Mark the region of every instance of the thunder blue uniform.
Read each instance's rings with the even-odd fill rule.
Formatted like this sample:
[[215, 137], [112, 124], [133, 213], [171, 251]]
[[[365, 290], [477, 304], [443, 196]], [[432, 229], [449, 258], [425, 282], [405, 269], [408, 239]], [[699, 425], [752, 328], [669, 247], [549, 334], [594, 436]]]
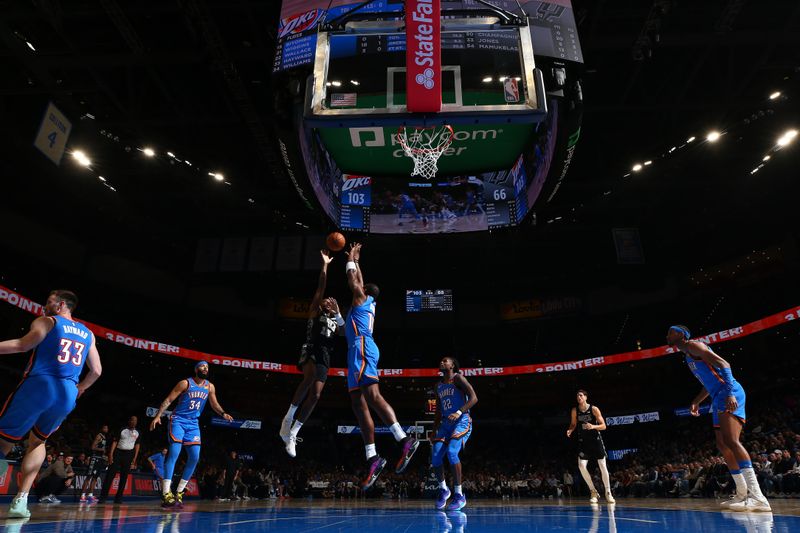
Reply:
[[[718, 370], [704, 361], [699, 359], [694, 359], [690, 354], [685, 354], [685, 360], [690, 369], [695, 376], [701, 383], [708, 393], [712, 400], [711, 409], [713, 424], [715, 428], [719, 427], [719, 413], [723, 413], [727, 411], [726, 404], [728, 396], [724, 381]], [[744, 423], [746, 419], [745, 407], [746, 399], [745, 391], [737, 381], [733, 378], [733, 387], [732, 394], [736, 399], [738, 403], [738, 408], [732, 414], [738, 418]]]
[[366, 300], [362, 305], [352, 307], [349, 311], [345, 325], [345, 333], [348, 346], [348, 373], [347, 382], [349, 391], [357, 390], [361, 386], [379, 382], [377, 366], [380, 354], [373, 338], [376, 304], [372, 296], [367, 296]]
[[148, 458], [155, 464], [154, 473], [158, 479], [163, 479], [164, 475], [165, 467], [165, 459], [164, 455], [160, 452], [152, 455]]
[[188, 389], [180, 395], [177, 401], [177, 405], [170, 417], [169, 432], [171, 442], [187, 445], [201, 445], [201, 440], [198, 419], [206, 404], [209, 394], [209, 383], [206, 379], [199, 385], [191, 378], [187, 378]]
[[468, 410], [463, 412], [454, 423], [447, 418], [466, 404], [468, 398], [465, 392], [459, 388], [452, 382], [438, 382], [436, 390], [438, 408], [441, 414], [441, 422], [436, 434], [432, 440], [434, 442], [432, 464], [435, 467], [441, 466], [446, 451], [451, 465], [459, 462], [458, 454], [465, 445], [472, 432], [471, 416]]
[[10, 396], [0, 412], [0, 437], [13, 442], [21, 440], [29, 430], [40, 439], [45, 440], [55, 431], [74, 408], [78, 393], [77, 385], [93, 340], [93, 335], [89, 329], [81, 323], [58, 316], [48, 317], [54, 321], [53, 327], [40, 344], [34, 350], [21, 382]]

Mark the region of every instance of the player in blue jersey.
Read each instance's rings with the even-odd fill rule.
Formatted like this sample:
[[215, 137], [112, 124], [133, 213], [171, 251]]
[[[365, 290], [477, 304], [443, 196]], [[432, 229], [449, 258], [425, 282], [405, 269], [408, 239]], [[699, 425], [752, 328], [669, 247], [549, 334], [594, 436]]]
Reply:
[[362, 244], [352, 243], [347, 255], [346, 274], [349, 286], [353, 295], [352, 304], [345, 322], [345, 334], [348, 346], [348, 370], [347, 381], [353, 409], [358, 421], [365, 447], [367, 462], [367, 474], [360, 487], [365, 490], [372, 486], [386, 464], [386, 460], [377, 455], [374, 436], [374, 424], [370, 411], [371, 407], [389, 428], [393, 436], [402, 446], [401, 454], [395, 469], [396, 474], [402, 473], [408, 465], [419, 444], [415, 437], [407, 435], [398, 422], [394, 411], [380, 393], [378, 371], [379, 350], [373, 338], [376, 304], [379, 293], [377, 285], [370, 283], [365, 284], [359, 263]]
[[[33, 351], [22, 380], [6, 401], [0, 412], [0, 476], [9, 468], [4, 456], [30, 431], [27, 450], [21, 465], [22, 477], [18, 493], [12, 501], [8, 516], [15, 518], [27, 518], [31, 515], [27, 507], [28, 494], [46, 456], [45, 441], [61, 424], [75, 407], [76, 400], [98, 379], [102, 371], [100, 359], [92, 332], [83, 324], [74, 320], [72, 314], [79, 302], [72, 291], [58, 290], [51, 292], [44, 307], [44, 316], [35, 319], [26, 335], [18, 339], [0, 342], [0, 354], [6, 354]], [[89, 372], [80, 380], [81, 372], [88, 361]]]
[[[436, 411], [432, 441], [432, 458], [431, 463], [440, 484], [435, 506], [440, 510], [446, 507], [448, 511], [459, 511], [467, 504], [462, 489], [462, 470], [459, 453], [466, 445], [472, 431], [472, 422], [470, 410], [478, 401], [477, 396], [472, 386], [460, 372], [458, 361], [452, 357], [445, 357], [439, 362], [442, 379], [436, 386]], [[455, 495], [448, 506], [447, 501], [451, 495], [446, 483], [443, 465], [445, 455], [451, 466]]]
[[[207, 361], [200, 361], [195, 366], [195, 376], [181, 380], [172, 390], [160, 406], [150, 425], [151, 432], [161, 421], [161, 416], [177, 398], [177, 404], [170, 417], [168, 429], [169, 437], [169, 449], [164, 467], [162, 489], [162, 507], [178, 506], [182, 507], [185, 488], [199, 461], [201, 440], [198, 419], [208, 401], [215, 412], [229, 422], [234, 419], [224, 411], [217, 399], [214, 385], [208, 381], [209, 367]], [[188, 456], [175, 495], [171, 491], [171, 484], [175, 467], [182, 448], [186, 448]]]
[[669, 327], [666, 343], [684, 354], [687, 365], [704, 387], [692, 402], [691, 411], [692, 416], [699, 416], [699, 406], [706, 398], [711, 397], [711, 410], [717, 445], [727, 464], [736, 485], [736, 495], [721, 505], [736, 511], [771, 511], [770, 504], [761, 492], [749, 453], [740, 442], [740, 436], [746, 419], [745, 406], [746, 397], [744, 389], [733, 376], [730, 364], [714, 352], [704, 342], [693, 340], [687, 326], [678, 325]]

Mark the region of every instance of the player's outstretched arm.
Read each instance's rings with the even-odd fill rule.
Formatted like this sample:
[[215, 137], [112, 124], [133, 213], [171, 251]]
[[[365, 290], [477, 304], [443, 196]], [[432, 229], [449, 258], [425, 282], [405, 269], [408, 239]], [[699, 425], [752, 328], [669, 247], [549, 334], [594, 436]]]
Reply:
[[163, 414], [175, 400], [178, 396], [187, 390], [189, 386], [188, 380], [181, 380], [172, 390], [161, 404], [158, 411], [150, 423], [150, 431], [154, 430], [157, 425], [161, 423], [161, 418]]
[[598, 422], [598, 424], [584, 424], [584, 428], [590, 430], [594, 430], [603, 431], [607, 429], [606, 423], [599, 408], [595, 406], [592, 406], [592, 411], [594, 415]]
[[51, 318], [42, 316], [35, 319], [32, 323], [29, 332], [21, 338], [0, 342], [0, 354], [10, 354], [26, 352], [31, 350], [40, 344], [55, 324]]
[[102, 368], [99, 353], [96, 347], [96, 340], [93, 334], [86, 363], [89, 368], [90, 369], [78, 385], [79, 397], [90, 387], [95, 383], [102, 373]]
[[333, 258], [328, 252], [327, 250], [321, 250], [322, 265], [316, 290], [309, 308], [309, 318], [316, 318], [319, 314], [319, 308], [322, 303], [327, 281], [327, 273], [328, 265], [332, 262]]
[[216, 396], [215, 387], [213, 384], [209, 383], [209, 402], [212, 408], [218, 415], [222, 417], [229, 422], [233, 420], [232, 416], [226, 413], [219, 403]]
[[349, 287], [353, 295], [353, 303], [360, 306], [366, 299], [363, 284], [357, 262], [359, 257], [361, 244], [357, 243], [351, 243], [350, 250], [346, 253], [348, 261], [346, 267], [346, 273]]
[[566, 433], [567, 437], [571, 437], [572, 432], [573, 433], [577, 426], [577, 419], [576, 408], [572, 408], [571, 411], [571, 420], [570, 425]]

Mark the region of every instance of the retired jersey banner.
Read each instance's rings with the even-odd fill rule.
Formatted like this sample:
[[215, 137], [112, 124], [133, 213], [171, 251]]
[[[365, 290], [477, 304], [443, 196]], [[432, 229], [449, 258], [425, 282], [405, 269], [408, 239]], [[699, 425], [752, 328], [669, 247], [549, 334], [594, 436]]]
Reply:
[[406, 70], [407, 108], [410, 113], [440, 112], [442, 100], [441, 21], [440, 0], [406, 0]]
[[[300, 374], [294, 363], [278, 363], [247, 358], [216, 355], [160, 342], [135, 337], [82, 320], [75, 319], [88, 327], [99, 338], [134, 348], [197, 361], [204, 360], [217, 365], [290, 374]], [[677, 353], [673, 348], [666, 346], [602, 356], [595, 356], [574, 360], [503, 367], [462, 368], [462, 375], [469, 377], [493, 377], [578, 370], [614, 364], [627, 363], [662, 357]], [[800, 305], [740, 326], [734, 327], [694, 338], [707, 344], [714, 344], [742, 338], [762, 331], [800, 320]], [[0, 300], [35, 315], [43, 315], [43, 306], [0, 284]], [[440, 371], [434, 368], [412, 368], [408, 369], [378, 369], [379, 376], [387, 378], [439, 377]], [[330, 368], [330, 375], [344, 377], [348, 371], [342, 368]]]

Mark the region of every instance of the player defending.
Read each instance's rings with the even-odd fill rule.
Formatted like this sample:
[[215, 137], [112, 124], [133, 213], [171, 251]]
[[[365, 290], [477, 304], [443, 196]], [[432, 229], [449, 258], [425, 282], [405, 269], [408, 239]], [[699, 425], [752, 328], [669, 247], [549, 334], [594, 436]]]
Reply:
[[711, 396], [711, 411], [717, 446], [726, 461], [736, 486], [736, 494], [729, 500], [720, 504], [734, 511], [771, 511], [771, 506], [761, 491], [748, 452], [740, 442], [740, 436], [746, 419], [745, 407], [746, 397], [744, 389], [733, 377], [730, 364], [714, 352], [704, 342], [691, 340], [690, 332], [686, 326], [677, 325], [669, 328], [667, 336], [667, 344], [684, 353], [686, 362], [692, 372], [704, 387], [691, 403], [691, 414], [699, 417], [699, 406], [707, 397]]
[[[229, 422], [234, 419], [225, 412], [217, 400], [214, 385], [207, 380], [209, 373], [209, 364], [205, 361], [200, 361], [195, 366], [195, 376], [181, 381], [175, 386], [163, 402], [150, 424], [151, 432], [161, 421], [161, 416], [177, 398], [178, 403], [170, 418], [168, 429], [169, 435], [169, 449], [165, 463], [162, 491], [162, 507], [182, 507], [185, 488], [199, 461], [201, 440], [198, 420], [208, 400], [215, 412]], [[188, 456], [175, 495], [171, 491], [171, 484], [176, 464], [182, 448], [186, 448]]]
[[[337, 302], [331, 298], [323, 299], [326, 287], [328, 266], [333, 259], [326, 250], [321, 251], [322, 265], [317, 288], [311, 303], [307, 326], [306, 341], [302, 348], [298, 368], [303, 374], [303, 379], [296, 389], [289, 408], [282, 422], [280, 436], [286, 444], [285, 449], [290, 457], [296, 457], [297, 435], [316, 405], [326, 382], [330, 366], [330, 357], [334, 350], [337, 330], [346, 323], [340, 315]], [[302, 403], [302, 407], [295, 420], [295, 414]]]
[[566, 433], [568, 438], [575, 434], [577, 439], [578, 457], [578, 466], [582, 476], [590, 490], [590, 503], [598, 503], [599, 496], [587, 467], [589, 460], [597, 460], [604, 486], [606, 499], [609, 504], [616, 503], [611, 492], [610, 479], [607, 464], [607, 455], [600, 432], [607, 429], [605, 421], [598, 407], [587, 404], [588, 394], [585, 390], [578, 390], [577, 395], [577, 407], [572, 408], [570, 425]]
[[359, 264], [361, 244], [353, 242], [347, 254], [346, 274], [349, 286], [353, 295], [352, 304], [346, 320], [345, 331], [348, 347], [348, 373], [347, 380], [353, 409], [358, 421], [365, 447], [367, 462], [367, 474], [360, 487], [365, 490], [371, 487], [385, 466], [387, 461], [377, 454], [374, 437], [374, 423], [370, 413], [371, 407], [389, 428], [393, 436], [403, 447], [395, 470], [398, 474], [403, 472], [420, 444], [415, 437], [406, 435], [397, 420], [394, 411], [381, 395], [379, 388], [378, 368], [379, 350], [373, 339], [376, 304], [376, 300], [379, 295], [379, 288], [373, 283], [365, 284]]
[[[444, 357], [439, 364], [443, 379], [436, 386], [437, 405], [432, 440], [432, 465], [440, 485], [436, 505], [436, 509], [443, 510], [447, 505], [447, 511], [459, 511], [467, 504], [462, 489], [462, 470], [459, 455], [460, 451], [464, 448], [472, 430], [470, 410], [477, 403], [478, 399], [472, 386], [460, 372], [458, 361], [451, 357]], [[448, 506], [447, 501], [451, 494], [445, 480], [443, 462], [445, 454], [451, 466], [455, 495]]]
[[[28, 518], [31, 514], [27, 507], [28, 494], [46, 456], [45, 441], [61, 424], [75, 407], [76, 401], [100, 376], [102, 371], [100, 359], [92, 332], [84, 325], [73, 320], [72, 313], [77, 305], [77, 297], [72, 291], [56, 290], [50, 293], [42, 316], [33, 321], [29, 332], [21, 338], [0, 342], [0, 354], [10, 354], [34, 350], [20, 383], [8, 399], [0, 412], [0, 475], [4, 475], [8, 467], [5, 457], [17, 442], [30, 431], [26, 453], [22, 461], [19, 492], [12, 501], [8, 514], [9, 518]], [[84, 365], [88, 361], [89, 373], [79, 382]]]

